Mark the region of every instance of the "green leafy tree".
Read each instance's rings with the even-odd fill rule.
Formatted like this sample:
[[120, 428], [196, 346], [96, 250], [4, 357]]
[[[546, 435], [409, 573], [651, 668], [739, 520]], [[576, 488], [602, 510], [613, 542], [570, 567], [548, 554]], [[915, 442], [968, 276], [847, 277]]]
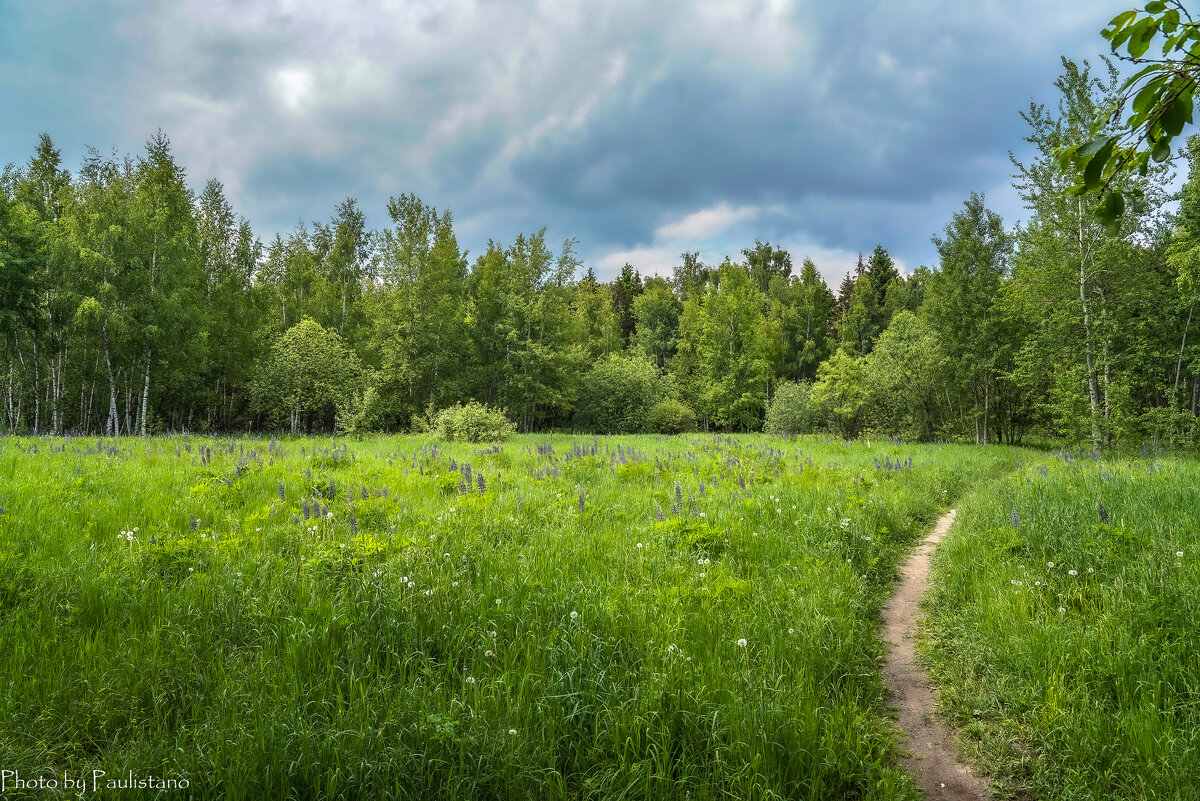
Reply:
[[643, 357], [612, 354], [592, 368], [582, 379], [576, 413], [576, 423], [582, 430], [605, 434], [634, 434], [648, 432], [650, 423], [650, 413], [655, 404], [666, 398], [666, 391], [659, 373], [651, 361]]
[[679, 322], [682, 311], [682, 305], [665, 279], [654, 277], [646, 280], [643, 292], [634, 300], [634, 313], [636, 317], [634, 347], [650, 357], [659, 369], [664, 369], [677, 351]]
[[810, 394], [810, 401], [815, 413], [826, 419], [837, 433], [846, 438], [853, 438], [861, 432], [864, 421], [864, 407], [868, 396], [866, 358], [854, 356], [839, 349], [819, 367], [817, 380]]
[[877, 430], [911, 440], [930, 441], [934, 439], [944, 414], [943, 399], [948, 362], [940, 346], [936, 332], [914, 313], [906, 310], [897, 314], [880, 338], [867, 363], [867, 382], [870, 388], [869, 405], [873, 413], [873, 422]]
[[260, 367], [252, 392], [254, 409], [275, 424], [286, 424], [291, 433], [333, 429], [339, 407], [346, 408], [363, 388], [363, 371], [357, 358], [344, 344], [336, 332], [325, 329], [313, 320], [307, 318], [282, 334], [274, 343], [268, 356]]
[[1005, 360], [1011, 352], [1002, 334], [1002, 317], [997, 309], [1001, 284], [1007, 274], [1012, 242], [999, 215], [986, 208], [982, 194], [972, 193], [962, 209], [954, 214], [945, 228], [944, 237], [932, 237], [941, 261], [939, 269], [929, 277], [923, 310], [950, 361], [946, 385], [968, 400], [960, 409], [969, 417], [975, 443], [988, 443], [993, 432], [989, 429], [995, 412], [998, 376], [1008, 367]]

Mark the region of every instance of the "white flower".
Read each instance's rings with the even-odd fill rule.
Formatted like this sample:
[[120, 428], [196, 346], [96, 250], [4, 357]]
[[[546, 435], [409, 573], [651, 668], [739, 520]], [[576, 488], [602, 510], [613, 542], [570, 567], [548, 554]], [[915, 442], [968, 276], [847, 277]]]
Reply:
[[491, 650], [490, 649], [485, 652], [485, 657], [490, 658], [494, 657], [495, 653]]
[[449, 553], [445, 553], [444, 552], [443, 557], [448, 559], [451, 558], [451, 554]]
[[410, 590], [415, 588], [415, 582], [410, 581], [411, 582], [408, 582], [407, 586]]
[[706, 577], [706, 573], [702, 572], [699, 574], [699, 578], [703, 579]]
[[1065, 607], [1060, 606], [1059, 608], [1058, 606], [1058, 611], [1061, 615], [1061, 613], [1065, 613]]
[[1049, 561], [1045, 564], [1047, 564], [1047, 568], [1052, 569], [1055, 567], [1055, 563], [1053, 561]]
[[642, 542], [638, 542], [637, 544], [636, 542], [636, 548], [641, 549], [643, 548], [643, 544]]
[[509, 731], [509, 735], [512, 736], [516, 736], [517, 734], [517, 730], [515, 729], [510, 729]]
[[1089, 567], [1087, 572], [1090, 574], [1094, 573], [1094, 568], [1090, 567]]
[[1176, 557], [1181, 559], [1184, 555], [1184, 551], [1177, 551], [1176, 553]]
[[794, 628], [788, 628], [788, 634], [791, 635], [795, 633], [795, 632]]
[[501, 599], [499, 598], [497, 598], [493, 600], [497, 606], [500, 606], [501, 604]]
[[457, 581], [452, 581], [452, 587], [456, 587], [459, 586], [459, 582]]
[[467, 684], [472, 684], [472, 685], [476, 683], [476, 679], [474, 677], [468, 676], [465, 680]]
[[1076, 576], [1078, 575], [1077, 570], [1073, 569], [1069, 569], [1071, 570], [1068, 570], [1068, 575], [1071, 576]]
[[571, 620], [577, 620], [579, 616], [579, 612], [573, 610], [570, 612], [570, 616]]
[[744, 638], [740, 638], [737, 642], [738, 647], [743, 648], [747, 647], [747, 640]]

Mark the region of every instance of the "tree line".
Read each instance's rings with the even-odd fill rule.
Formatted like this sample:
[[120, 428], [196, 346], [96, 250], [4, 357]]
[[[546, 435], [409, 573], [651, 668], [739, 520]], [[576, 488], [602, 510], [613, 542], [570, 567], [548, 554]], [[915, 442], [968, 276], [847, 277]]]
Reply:
[[140, 434], [168, 431], [401, 431], [430, 426], [437, 411], [472, 400], [503, 410], [520, 430], [569, 429], [602, 432], [662, 430], [829, 430], [839, 434], [1012, 443], [1034, 435], [1105, 447], [1154, 439], [1193, 444], [1199, 439], [1200, 359], [1194, 315], [1200, 280], [1200, 140], [1191, 140], [1183, 152], [1192, 170], [1172, 213], [1167, 162], [1123, 178], [1126, 194], [1146, 200], [1114, 226], [1097, 221], [1095, 198], [1065, 192], [1073, 178], [1056, 154], [1090, 136], [1092, 121], [1119, 90], [1118, 73], [1064, 60], [1055, 107], [1032, 105], [1023, 114], [1036, 155], [1029, 164], [1012, 162], [1029, 219], [1011, 229], [973, 193], [934, 238], [939, 263], [903, 275], [880, 244], [831, 292], [814, 263], [761, 240], [716, 266], [685, 252], [668, 276], [643, 276], [630, 264], [607, 283], [581, 264], [572, 239], [553, 249], [542, 230], [488, 245], [473, 261], [458, 245], [451, 215], [407, 194], [388, 201], [386, 228], [370, 231], [354, 198], [336, 205], [331, 216], [262, 242], [232, 208], [218, 181], [194, 192], [161, 131], [136, 158], [90, 152], [74, 175], [65, 169], [52, 139], [44, 134], [27, 164], [7, 167], [0, 182], [0, 427], [10, 432]]

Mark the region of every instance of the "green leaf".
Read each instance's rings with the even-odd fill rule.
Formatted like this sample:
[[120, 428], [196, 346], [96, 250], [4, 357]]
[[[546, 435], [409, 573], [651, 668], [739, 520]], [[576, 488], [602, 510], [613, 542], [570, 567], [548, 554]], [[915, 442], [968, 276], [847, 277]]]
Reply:
[[1171, 152], [1171, 147], [1166, 141], [1159, 141], [1153, 146], [1152, 155], [1155, 162], [1160, 163], [1164, 162], [1170, 158]]
[[1182, 95], [1175, 98], [1163, 111], [1159, 118], [1159, 122], [1169, 139], [1179, 135], [1191, 115], [1191, 98]]
[[1094, 190], [1099, 186], [1101, 178], [1112, 154], [1114, 139], [1109, 137], [1091, 157], [1083, 171], [1083, 181], [1089, 190]]
[[1125, 197], [1120, 191], [1113, 191], [1105, 196], [1094, 212], [1095, 217], [1104, 227], [1106, 234], [1113, 236], [1118, 234], [1120, 230], [1121, 219], [1125, 209]]
[[1151, 19], [1145, 19], [1134, 26], [1137, 30], [1131, 34], [1128, 46], [1128, 53], [1133, 58], [1141, 58], [1147, 51], [1151, 42], [1158, 31], [1157, 23]]
[[1153, 0], [1145, 6], [1145, 11], [1150, 14], [1158, 14], [1163, 12], [1166, 7], [1165, 3], [1160, 0]]
[[1152, 107], [1163, 87], [1160, 81], [1152, 81], [1142, 88], [1135, 97], [1132, 103], [1132, 108], [1135, 113], [1143, 113]]

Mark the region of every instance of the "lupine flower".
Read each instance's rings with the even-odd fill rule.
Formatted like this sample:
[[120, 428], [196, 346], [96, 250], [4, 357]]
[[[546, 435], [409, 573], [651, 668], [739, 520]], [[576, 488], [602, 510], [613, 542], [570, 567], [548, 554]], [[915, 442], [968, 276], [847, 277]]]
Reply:
[[285, 501], [285, 488], [282, 482], [278, 480], [277, 485], [279, 497], [281, 501]]
[[1019, 528], [1020, 524], [1019, 516], [1017, 512], [1014, 507], [1011, 512], [1011, 522], [1014, 527]]

